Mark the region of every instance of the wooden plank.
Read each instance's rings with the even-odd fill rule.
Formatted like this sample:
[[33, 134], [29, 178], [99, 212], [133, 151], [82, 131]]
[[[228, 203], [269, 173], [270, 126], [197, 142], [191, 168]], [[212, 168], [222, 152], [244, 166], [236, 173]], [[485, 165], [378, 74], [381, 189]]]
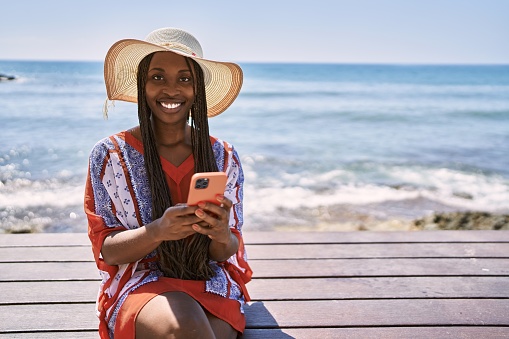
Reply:
[[0, 282], [0, 305], [12, 304], [63, 303], [61, 302], [72, 303], [90, 303], [95, 302], [100, 283], [97, 279], [96, 281], [56, 281], [8, 282]]
[[[351, 232], [344, 234], [316, 235], [309, 233], [292, 234], [263, 232], [246, 241], [251, 265], [255, 273], [254, 280], [247, 286], [254, 301], [246, 306], [248, 325], [245, 338], [322, 338], [397, 337], [428, 338], [432, 337], [471, 338], [507, 337], [509, 328], [509, 263], [504, 232], [494, 231], [450, 231], [429, 232]], [[55, 235], [39, 237], [47, 243], [29, 240], [33, 235], [8, 235], [9, 245], [2, 234], [0, 237], [0, 272], [0, 331], [24, 338], [32, 337], [87, 338], [96, 336], [97, 321], [94, 310], [94, 303], [99, 283], [99, 276], [91, 255], [90, 246], [86, 234]], [[303, 245], [289, 245], [284, 242], [292, 240]], [[415, 257], [415, 253], [426, 255], [431, 253], [429, 258]], [[448, 255], [459, 255], [459, 258], [439, 258]], [[409, 258], [391, 258], [399, 253]], [[440, 236], [438, 243], [429, 243]], [[362, 259], [364, 255], [375, 256]]]
[[269, 245], [249, 245], [247, 251], [249, 258], [256, 259], [293, 259], [356, 258], [470, 258], [474, 257], [479, 258], [483, 257], [494, 258], [509, 258], [509, 243], [472, 243], [422, 244], [392, 243], [390, 244], [350, 244], [332, 245], [316, 244], [287, 244]]
[[23, 246], [21, 247], [34, 246], [90, 246], [90, 242], [87, 233], [36, 233], [32, 234], [0, 234], [0, 247], [12, 247]]
[[11, 262], [13, 263], [18, 262], [93, 262], [94, 260], [93, 254], [90, 246], [76, 246], [74, 247], [0, 247], [0, 262], [4, 263]]
[[94, 262], [79, 262], [69, 263], [65, 262], [57, 263], [51, 263], [41, 262], [39, 263], [0, 263], [0, 281], [27, 281], [50, 280], [61, 280], [65, 281], [72, 280], [99, 280], [100, 278], [97, 268]]
[[[278, 232], [244, 231], [244, 239], [246, 244], [271, 244], [294, 243], [305, 243], [309, 244], [318, 243], [395, 243], [401, 242], [406, 243], [420, 243], [425, 242], [429, 243], [454, 242], [509, 242], [509, 231], [503, 230], [494, 231], [490, 230], [485, 231], [481, 230], [455, 231], [441, 230], [443, 231], [422, 231], [410, 232], [406, 231], [366, 232], [355, 231], [351, 232]], [[38, 233], [36, 234], [0, 234], [0, 247], [33, 246], [81, 246], [90, 245], [87, 233]]]
[[[409, 244], [398, 243], [394, 244], [346, 244], [338, 245], [334, 244], [282, 245], [247, 245], [247, 252], [250, 260], [267, 259], [306, 259], [387, 258], [509, 258], [509, 243], [461, 243], [439, 244]], [[93, 261], [93, 256], [91, 248], [87, 246], [78, 246], [74, 247], [55, 247], [50, 250], [46, 247], [6, 247], [0, 248], [0, 262], [70, 262]]]
[[409, 300], [398, 300], [345, 300], [323, 301], [277, 301], [256, 302], [246, 307], [247, 328], [305, 327], [382, 326], [419, 326], [432, 325], [454, 326], [458, 325], [489, 326], [509, 326], [509, 299], [421, 299]]
[[98, 339], [99, 335], [97, 331], [93, 330], [88, 331], [69, 331], [47, 332], [40, 332], [36, 331], [28, 332], [24, 332], [8, 333], [8, 338], [15, 339], [35, 339], [33, 338], [42, 339], [70, 339], [68, 338], [77, 339]]
[[[292, 328], [315, 327], [408, 326], [477, 326], [509, 326], [509, 300], [481, 299], [439, 299], [425, 300], [418, 299], [412, 300], [364, 300], [302, 301], [256, 302], [245, 306], [247, 328]], [[0, 333], [13, 332], [66, 330], [71, 331], [95, 330], [97, 325], [93, 304], [64, 304], [56, 305], [41, 304], [37, 305], [20, 305], [0, 306]]]
[[[250, 265], [254, 272], [254, 278], [282, 278], [291, 277], [295, 278], [316, 277], [384, 277], [407, 276], [509, 276], [509, 259], [450, 259], [432, 258], [430, 259], [333, 259], [311, 260], [251, 260]], [[39, 263], [0, 263], [0, 281], [27, 281], [48, 280], [52, 281], [61, 280], [98, 280], [99, 275], [94, 262], [57, 263], [53, 262], [41, 262]]]
[[[316, 339], [335, 339], [339, 338], [346, 339], [373, 338], [387, 339], [398, 338], [429, 339], [429, 338], [460, 339], [475, 338], [492, 339], [509, 338], [509, 327], [494, 327], [490, 326], [468, 327], [423, 327], [386, 327], [364, 328], [310, 328], [266, 329], [247, 329], [241, 339], [287, 339], [294, 338], [305, 339], [309, 338]], [[81, 339], [98, 339], [98, 333], [94, 331], [88, 331], [86, 332], [39, 332], [17, 333], [10, 333], [8, 338], [15, 339], [32, 339], [35, 337], [39, 339], [66, 339], [70, 338]]]
[[360, 231], [336, 232], [315, 232], [311, 231], [307, 232], [270, 232], [248, 231], [244, 231], [244, 239], [246, 244], [269, 244], [292, 243], [367, 243], [385, 243], [404, 242], [415, 243], [426, 242], [430, 243], [453, 242], [509, 242], [509, 230], [470, 230], [466, 231], [456, 230], [441, 230], [439, 231]]
[[335, 339], [339, 338], [344, 339], [374, 338], [383, 339], [403, 338], [422, 339], [438, 338], [445, 339], [464, 339], [471, 338], [494, 339], [509, 338], [509, 327], [490, 327], [486, 326], [472, 327], [420, 327], [386, 327], [364, 328], [305, 328], [261, 329], [247, 329], [241, 339], [287, 339], [292, 338], [307, 339]]
[[247, 285], [251, 298], [256, 301], [263, 300], [330, 300], [335, 299], [339, 300], [356, 299], [382, 299], [403, 298], [407, 299], [424, 298], [509, 298], [509, 278], [505, 277], [407, 277], [385, 278], [375, 277], [373, 278], [331, 278], [277, 279], [254, 279]]
[[30, 305], [18, 305], [0, 306], [0, 333], [11, 332], [34, 331], [73, 331], [96, 330], [98, 327], [98, 319], [95, 314], [95, 305], [91, 303], [89, 304], [68, 304], [50, 305], [46, 304]]
[[254, 260], [249, 262], [254, 272], [254, 277], [263, 278], [308, 277], [381, 277], [406, 276], [509, 276], [509, 260], [505, 259], [418, 259], [333, 259], [311, 260]]
[[[247, 286], [253, 301], [286, 300], [343, 300], [350, 299], [437, 298], [509, 298], [509, 278], [505, 277], [410, 277], [384, 278], [376, 277], [374, 278], [335, 278], [271, 279], [253, 279]], [[58, 303], [65, 302], [69, 303], [94, 302], [98, 291], [99, 281], [36, 281], [32, 282], [0, 282], [0, 305], [17, 304]]]

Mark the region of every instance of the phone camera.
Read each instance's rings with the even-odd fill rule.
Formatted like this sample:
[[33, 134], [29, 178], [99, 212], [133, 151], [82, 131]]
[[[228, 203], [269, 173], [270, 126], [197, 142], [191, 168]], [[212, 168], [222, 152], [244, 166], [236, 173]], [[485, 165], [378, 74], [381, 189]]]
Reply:
[[209, 183], [209, 179], [207, 178], [201, 178], [196, 181], [195, 186], [196, 189], [203, 189], [207, 188]]

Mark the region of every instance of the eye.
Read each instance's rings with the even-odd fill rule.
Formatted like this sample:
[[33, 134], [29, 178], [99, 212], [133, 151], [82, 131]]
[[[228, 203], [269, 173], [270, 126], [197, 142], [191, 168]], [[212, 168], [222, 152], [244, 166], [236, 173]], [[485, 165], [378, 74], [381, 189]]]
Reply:
[[184, 76], [180, 78], [180, 81], [183, 82], [191, 82], [192, 80], [192, 78], [187, 76]]
[[151, 79], [154, 80], [159, 81], [164, 79], [162, 75], [156, 74], [155, 74], [151, 76]]

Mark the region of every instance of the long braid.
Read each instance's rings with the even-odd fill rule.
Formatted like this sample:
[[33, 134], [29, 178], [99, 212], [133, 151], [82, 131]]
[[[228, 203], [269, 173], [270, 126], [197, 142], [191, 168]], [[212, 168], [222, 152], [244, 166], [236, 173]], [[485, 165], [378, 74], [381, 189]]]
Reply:
[[[202, 172], [211, 172], [218, 171], [217, 165], [210, 141], [204, 80], [202, 68], [192, 59], [186, 58], [186, 62], [193, 75], [195, 96], [195, 101], [191, 109], [191, 139], [193, 155], [195, 162], [194, 167], [195, 173]], [[191, 239], [188, 246], [184, 248], [184, 256], [189, 262], [192, 267], [197, 267], [198, 271], [203, 272], [210, 278], [214, 273], [208, 264], [208, 250], [211, 239], [207, 236], [200, 234], [196, 234]]]
[[167, 207], [173, 206], [170, 193], [165, 177], [159, 157], [154, 133], [151, 122], [151, 111], [146, 100], [145, 91], [148, 70], [153, 54], [150, 54], [140, 62], [138, 69], [138, 76], [137, 80], [138, 90], [138, 115], [144, 151], [144, 157], [148, 180], [151, 192], [152, 206], [152, 219], [154, 220], [162, 216]]
[[[218, 171], [218, 168], [210, 141], [208, 120], [207, 115], [207, 106], [205, 92], [205, 85], [203, 71], [196, 61], [187, 58], [186, 60], [190, 69], [194, 69], [195, 87], [195, 93], [197, 93], [194, 104], [191, 109], [191, 136], [192, 140], [193, 154], [195, 161], [195, 172], [211, 172]], [[192, 62], [192, 68], [190, 62]]]
[[[153, 53], [143, 59], [140, 63], [138, 69], [138, 112], [144, 150], [144, 158], [150, 186], [152, 199], [152, 219], [154, 220], [162, 216], [165, 210], [172, 205], [170, 191], [161, 164], [151, 123], [151, 112], [146, 100], [145, 91], [148, 69]], [[165, 241], [157, 248], [161, 269], [164, 275], [168, 277], [191, 280], [208, 280], [215, 274], [209, 264], [208, 250], [211, 239], [198, 233], [190, 237], [175, 241]], [[191, 117], [192, 121], [191, 136], [193, 155], [195, 162], [195, 172], [217, 171], [217, 166], [210, 142], [207, 115], [207, 111], [203, 73], [200, 67], [192, 59], [193, 67], [189, 67], [193, 74], [195, 86], [195, 102], [191, 111]], [[186, 62], [190, 65], [186, 57]]]

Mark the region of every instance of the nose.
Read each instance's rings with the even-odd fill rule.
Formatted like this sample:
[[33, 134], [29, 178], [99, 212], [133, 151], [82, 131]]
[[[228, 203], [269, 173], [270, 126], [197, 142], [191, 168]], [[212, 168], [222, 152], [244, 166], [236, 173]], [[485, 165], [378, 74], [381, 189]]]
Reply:
[[171, 81], [167, 81], [164, 85], [162, 89], [163, 93], [169, 96], [174, 96], [180, 94], [180, 87], [175, 82]]

